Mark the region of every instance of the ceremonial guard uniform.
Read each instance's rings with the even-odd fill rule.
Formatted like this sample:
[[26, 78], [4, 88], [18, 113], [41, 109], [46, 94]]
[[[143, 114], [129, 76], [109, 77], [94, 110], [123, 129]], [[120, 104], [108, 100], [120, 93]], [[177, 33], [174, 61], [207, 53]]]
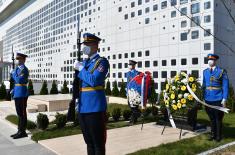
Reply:
[[[208, 63], [210, 67], [204, 70], [203, 73], [203, 83], [204, 99], [206, 103], [215, 106], [225, 106], [226, 101], [228, 97], [229, 87], [229, 82], [226, 70], [219, 68], [221, 67], [216, 66], [215, 62], [219, 59], [219, 56], [214, 54], [209, 54], [208, 57]], [[220, 141], [222, 137], [221, 138], [222, 126], [222, 121], [224, 114], [223, 112], [218, 110], [207, 107], [206, 106], [206, 111], [210, 119], [211, 123], [211, 136], [210, 140], [213, 140]]]
[[18, 62], [16, 63], [17, 65], [16, 69], [13, 70], [11, 74], [11, 75], [14, 80], [14, 87], [11, 93], [15, 101], [16, 113], [17, 111], [18, 119], [18, 132], [15, 134], [10, 136], [16, 139], [24, 137], [27, 137], [26, 131], [27, 121], [27, 115], [26, 111], [28, 95], [28, 91], [27, 86], [29, 74], [28, 68], [24, 65], [24, 62], [27, 56], [21, 53], [17, 53], [16, 59]]
[[87, 145], [87, 149], [88, 155], [105, 155], [106, 131], [106, 115], [107, 103], [104, 89], [106, 76], [108, 72], [109, 68], [109, 63], [107, 59], [99, 56], [96, 50], [92, 55], [89, 54], [91, 49], [89, 46], [93, 43], [98, 45], [98, 44], [101, 39], [94, 35], [86, 32], [83, 36], [84, 40], [83, 45], [84, 43], [83, 54], [89, 55], [89, 58], [85, 60], [81, 63], [78, 62], [74, 64], [75, 69], [79, 70], [79, 74], [77, 75], [81, 81], [80, 96], [79, 94], [78, 107], [79, 119], [84, 139]]
[[[128, 64], [130, 67], [130, 71], [126, 73], [127, 83], [126, 88], [127, 86], [126, 90], [128, 90], [128, 83], [134, 78], [138, 75], [139, 75], [140, 72], [135, 69], [135, 67], [137, 63], [137, 62], [133, 60], [129, 60], [129, 64]], [[129, 103], [129, 102], [128, 100], [128, 104], [131, 109], [132, 113], [131, 119], [130, 123], [134, 123], [133, 124], [137, 122], [137, 120], [140, 115], [140, 111], [138, 106], [134, 106]]]

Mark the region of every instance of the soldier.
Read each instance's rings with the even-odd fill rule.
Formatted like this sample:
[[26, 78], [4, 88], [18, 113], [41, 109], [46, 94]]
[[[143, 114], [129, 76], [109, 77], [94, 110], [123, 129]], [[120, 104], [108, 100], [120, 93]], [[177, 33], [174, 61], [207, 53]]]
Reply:
[[[219, 56], [215, 54], [208, 54], [208, 62], [209, 68], [208, 68], [203, 71], [203, 81], [204, 99], [206, 103], [215, 106], [221, 106], [225, 107], [226, 105], [226, 101], [228, 97], [229, 86], [229, 82], [226, 70], [222, 69], [216, 65], [216, 61], [219, 59]], [[222, 128], [222, 122], [224, 114], [223, 112], [218, 110], [207, 107], [206, 106], [206, 111], [210, 119], [211, 123], [211, 136], [208, 140], [216, 140], [217, 142], [221, 141], [222, 137], [221, 138]]]
[[15, 134], [14, 134], [10, 136], [14, 138], [12, 139], [17, 139], [25, 137], [27, 137], [26, 129], [27, 123], [27, 115], [26, 111], [28, 95], [28, 91], [27, 86], [29, 74], [28, 68], [25, 65], [25, 63], [27, 55], [21, 53], [17, 53], [16, 58], [16, 63], [17, 67], [11, 73], [11, 75], [14, 80], [14, 84], [15, 84], [11, 94], [12, 94], [15, 101], [16, 113], [17, 111], [18, 119], [18, 132]]
[[[139, 75], [140, 72], [135, 69], [136, 67], [137, 62], [133, 60], [129, 60], [129, 65], [128, 63], [130, 71], [126, 73], [127, 81], [127, 86], [128, 88], [128, 83], [135, 77], [138, 75]], [[138, 106], [131, 105], [128, 100], [128, 104], [131, 109], [132, 113], [131, 119], [130, 122], [131, 124], [135, 124], [136, 123], [139, 116], [140, 116], [140, 112]]]
[[106, 113], [107, 105], [106, 98], [104, 90], [106, 76], [108, 72], [109, 68], [109, 63], [107, 59], [99, 56], [97, 52], [99, 48], [99, 43], [101, 39], [94, 35], [89, 33], [85, 33], [82, 38], [84, 38], [82, 51], [84, 55], [88, 55], [88, 59], [84, 60], [82, 63], [77, 61], [74, 64], [74, 68], [79, 71], [78, 77], [80, 78], [81, 82], [80, 94], [78, 101], [78, 107], [79, 119], [84, 139], [87, 145], [87, 155], [105, 155], [106, 131]]

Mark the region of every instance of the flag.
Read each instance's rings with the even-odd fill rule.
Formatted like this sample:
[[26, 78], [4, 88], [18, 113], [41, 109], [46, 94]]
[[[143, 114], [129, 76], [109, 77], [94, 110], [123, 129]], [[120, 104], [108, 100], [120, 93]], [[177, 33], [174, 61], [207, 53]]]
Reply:
[[151, 74], [149, 71], [148, 71], [144, 73], [141, 73], [136, 76], [127, 84], [127, 88], [128, 100], [130, 104], [132, 107], [140, 105], [143, 110], [146, 106], [147, 101], [149, 93], [150, 93]]

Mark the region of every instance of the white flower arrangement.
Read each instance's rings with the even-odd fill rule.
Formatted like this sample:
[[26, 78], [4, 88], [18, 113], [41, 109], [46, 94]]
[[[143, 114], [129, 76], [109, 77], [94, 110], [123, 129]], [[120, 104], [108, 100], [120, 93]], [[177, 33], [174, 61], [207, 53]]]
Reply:
[[141, 101], [141, 97], [139, 93], [133, 89], [129, 89], [128, 92], [128, 96], [129, 102], [132, 107], [135, 106], [136, 106], [140, 105]]

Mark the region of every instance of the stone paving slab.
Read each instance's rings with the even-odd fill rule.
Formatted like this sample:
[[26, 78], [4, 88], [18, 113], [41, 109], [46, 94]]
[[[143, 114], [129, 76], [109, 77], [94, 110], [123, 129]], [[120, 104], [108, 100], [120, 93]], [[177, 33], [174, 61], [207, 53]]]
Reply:
[[[107, 148], [107, 155], [122, 155], [144, 149], [160, 145], [160, 144], [172, 142], [179, 140], [179, 136], [180, 130], [167, 127], [163, 135], [160, 134], [164, 126], [159, 126], [154, 123], [149, 123], [144, 125], [144, 128], [141, 132], [141, 126], [139, 125], [132, 126], [109, 130], [108, 131], [108, 136], [106, 148]], [[82, 155], [86, 154], [86, 146], [83, 139], [83, 137], [80, 133], [80, 135], [76, 135], [58, 138], [40, 141], [39, 143], [51, 150], [57, 154], [64, 155]], [[190, 138], [199, 134], [189, 131], [183, 130], [183, 134], [182, 138]]]
[[36, 143], [30, 139], [30, 136], [25, 138], [14, 140], [9, 136], [17, 131], [16, 126], [13, 125], [0, 118], [0, 154], [3, 155], [35, 155], [33, 154], [42, 155], [55, 155], [55, 153], [49, 150], [37, 143]]

